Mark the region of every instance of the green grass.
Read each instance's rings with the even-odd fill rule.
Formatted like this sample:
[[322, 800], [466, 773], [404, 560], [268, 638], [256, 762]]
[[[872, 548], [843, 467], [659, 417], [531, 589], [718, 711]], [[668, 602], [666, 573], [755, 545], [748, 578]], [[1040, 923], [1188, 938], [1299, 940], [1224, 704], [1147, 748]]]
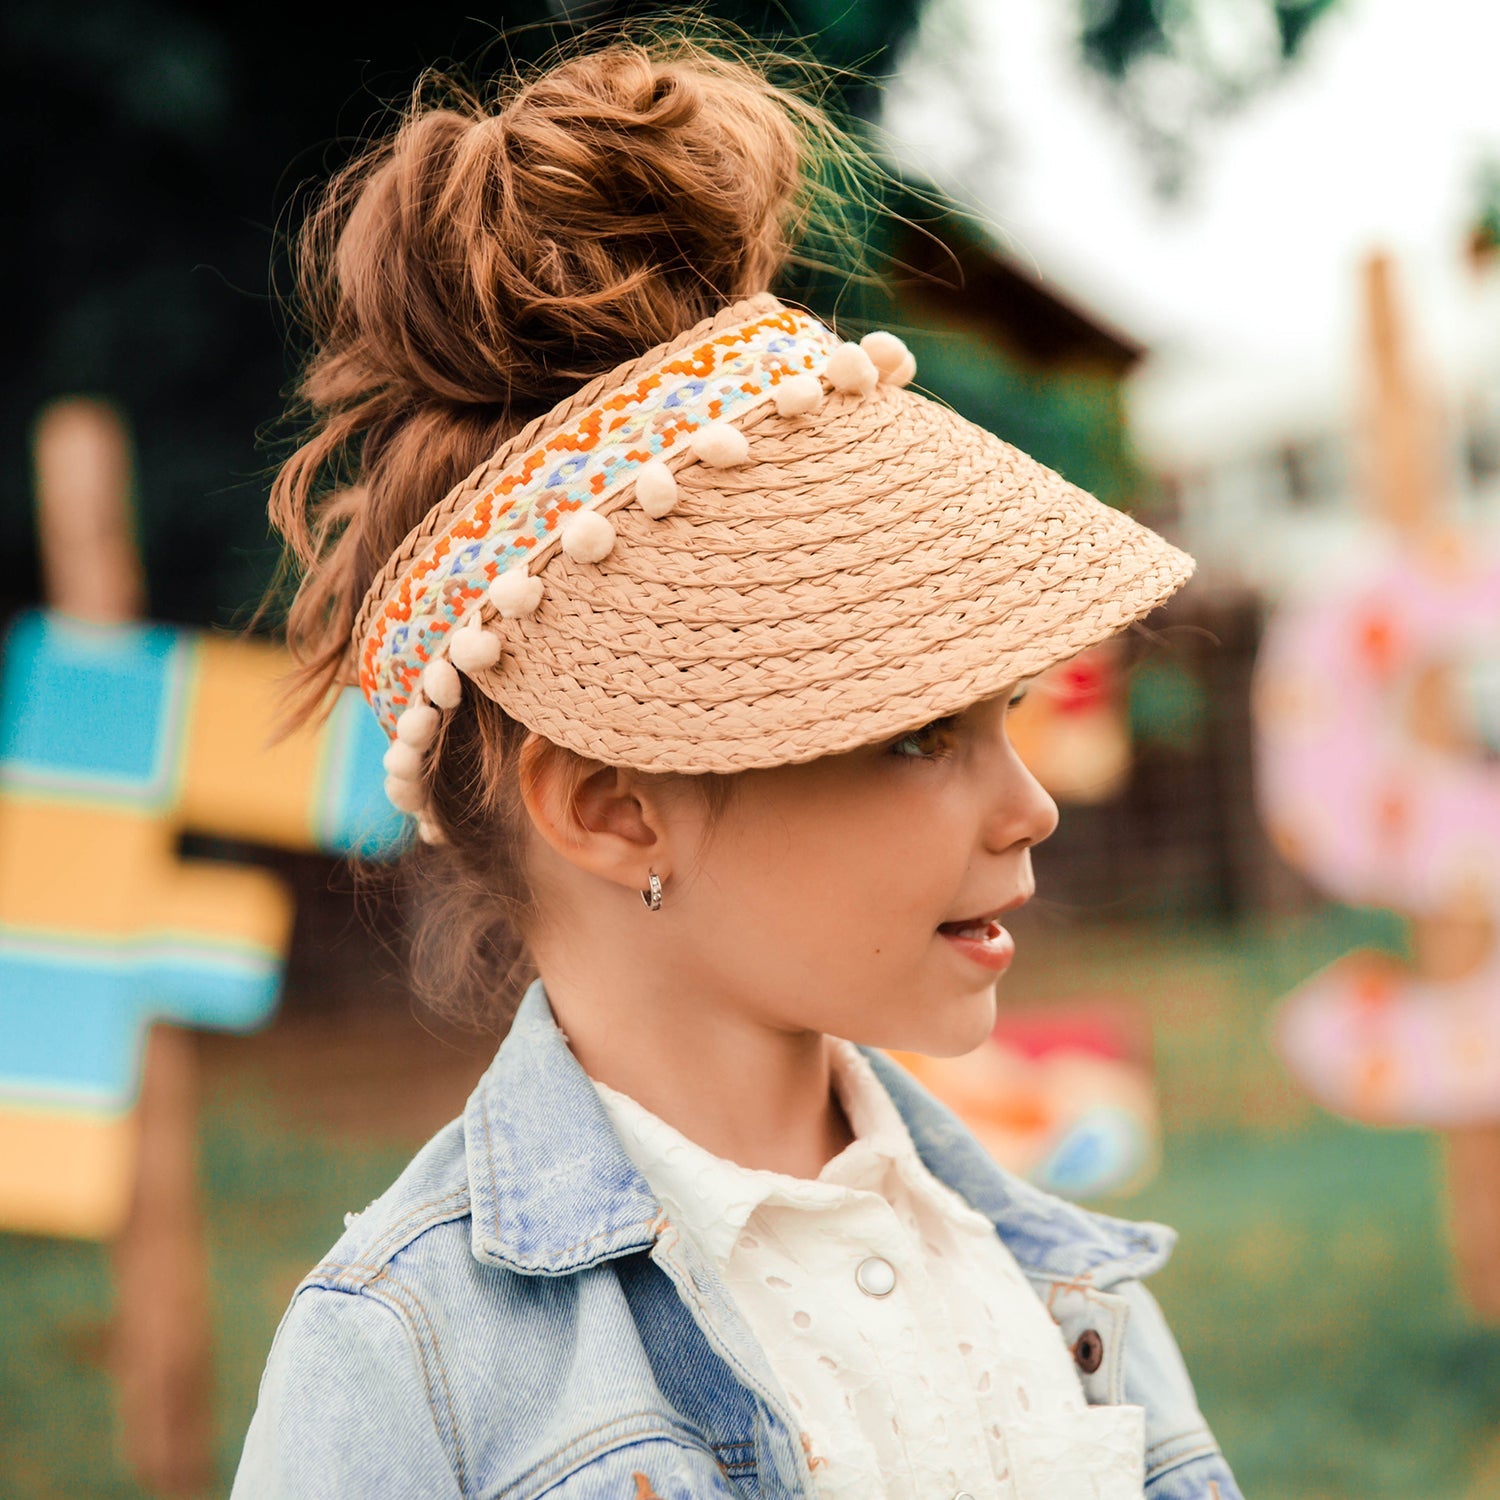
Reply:
[[[1444, 1245], [1440, 1142], [1418, 1132], [1371, 1131], [1331, 1119], [1311, 1107], [1284, 1075], [1265, 1043], [1267, 1013], [1276, 996], [1356, 942], [1400, 946], [1391, 923], [1339, 911], [1231, 932], [1156, 924], [1114, 930], [1033, 922], [1008, 989], [1020, 1001], [1108, 991], [1138, 996], [1152, 1013], [1166, 1138], [1163, 1172], [1142, 1192], [1109, 1208], [1174, 1224], [1183, 1236], [1174, 1260], [1153, 1283], [1184, 1348], [1202, 1403], [1251, 1500], [1487, 1500], [1500, 1493], [1500, 1332], [1479, 1326], [1456, 1300]], [[216, 1404], [223, 1486], [227, 1488], [271, 1335], [292, 1286], [340, 1232], [342, 1211], [360, 1208], [400, 1169], [413, 1142], [365, 1149], [297, 1123], [249, 1082], [212, 1098], [204, 1112], [203, 1151], [217, 1369]], [[127, 1500], [141, 1493], [122, 1472], [114, 1453], [104, 1334], [111, 1296], [106, 1252], [100, 1247], [0, 1236], [0, 1496], [13, 1500], [58, 1496]]]

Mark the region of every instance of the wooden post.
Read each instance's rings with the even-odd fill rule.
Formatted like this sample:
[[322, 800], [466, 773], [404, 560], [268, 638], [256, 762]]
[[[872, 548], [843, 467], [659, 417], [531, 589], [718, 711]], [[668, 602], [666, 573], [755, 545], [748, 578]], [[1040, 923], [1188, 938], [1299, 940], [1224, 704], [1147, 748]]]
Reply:
[[1434, 402], [1413, 361], [1404, 332], [1390, 257], [1380, 253], [1370, 256], [1364, 267], [1364, 293], [1367, 346], [1367, 402], [1364, 487], [1372, 514], [1404, 533], [1426, 540], [1442, 525], [1447, 498], [1439, 445], [1439, 426]]
[[1460, 1291], [1479, 1317], [1500, 1323], [1500, 1124], [1465, 1128], [1446, 1132], [1446, 1167], [1450, 1233]]
[[[1456, 551], [1442, 457], [1436, 398], [1417, 372], [1405, 343], [1389, 258], [1376, 254], [1366, 263], [1364, 283], [1368, 340], [1367, 490], [1374, 512], [1440, 568]], [[1480, 1317], [1500, 1320], [1500, 1101], [1496, 1101], [1496, 1121], [1444, 1132], [1450, 1236], [1460, 1290]], [[1411, 918], [1413, 971], [1437, 983], [1459, 979], [1483, 963], [1497, 939], [1492, 912], [1493, 894], [1478, 890], [1453, 891], [1446, 909]], [[1462, 706], [1448, 663], [1432, 663], [1413, 686], [1407, 730], [1417, 742], [1458, 757], [1479, 755], [1478, 734]]]
[[[198, 1197], [197, 1162], [199, 1068], [196, 1040], [190, 1031], [158, 1025], [148, 1034], [138, 1109], [139, 1151], [131, 1211], [112, 1251], [116, 1291], [111, 1363], [116, 1378], [121, 1441], [126, 1461], [144, 1489], [165, 1497], [206, 1494], [214, 1480], [211, 1416], [212, 1363], [205, 1252]], [[34, 457], [38, 534], [48, 603], [53, 610], [93, 625], [126, 624], [144, 611], [144, 587], [133, 527], [130, 446], [124, 424], [113, 408], [101, 402], [71, 399], [46, 409], [35, 429]]]

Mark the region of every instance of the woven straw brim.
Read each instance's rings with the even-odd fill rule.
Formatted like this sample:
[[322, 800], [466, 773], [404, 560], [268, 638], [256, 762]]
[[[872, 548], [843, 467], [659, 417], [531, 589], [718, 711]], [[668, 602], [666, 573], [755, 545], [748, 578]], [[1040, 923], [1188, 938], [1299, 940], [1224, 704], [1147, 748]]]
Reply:
[[627, 495], [611, 513], [619, 541], [602, 563], [581, 564], [558, 552], [547, 561], [545, 598], [535, 615], [505, 622], [503, 661], [474, 681], [528, 728], [587, 757], [649, 771], [726, 772], [797, 763], [880, 741], [960, 710], [1111, 636], [1162, 603], [1192, 574], [1193, 561], [1155, 534], [949, 410], [915, 393], [883, 385], [868, 399], [833, 394], [813, 416], [784, 418], [768, 407], [746, 422], [751, 462], [724, 471], [689, 462], [676, 470], [681, 502], [668, 517], [654, 521]]

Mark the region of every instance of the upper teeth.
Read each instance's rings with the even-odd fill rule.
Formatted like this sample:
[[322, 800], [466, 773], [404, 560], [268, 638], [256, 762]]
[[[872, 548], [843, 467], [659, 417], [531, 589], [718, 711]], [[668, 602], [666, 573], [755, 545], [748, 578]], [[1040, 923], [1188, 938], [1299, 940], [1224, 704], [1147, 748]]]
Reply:
[[959, 934], [986, 937], [990, 936], [995, 925], [992, 919], [983, 919], [962, 924], [955, 929]]

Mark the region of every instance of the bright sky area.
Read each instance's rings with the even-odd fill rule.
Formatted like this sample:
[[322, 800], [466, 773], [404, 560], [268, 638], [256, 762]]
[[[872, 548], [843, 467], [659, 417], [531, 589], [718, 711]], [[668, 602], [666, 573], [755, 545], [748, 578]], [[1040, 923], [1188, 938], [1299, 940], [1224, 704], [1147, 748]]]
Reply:
[[[1396, 251], [1420, 344], [1450, 371], [1472, 361], [1471, 346], [1495, 325], [1480, 315], [1460, 247], [1475, 210], [1477, 167], [1500, 152], [1500, 5], [1478, 0], [1346, 0], [1316, 27], [1293, 69], [1241, 109], [1206, 125], [1195, 141], [1196, 169], [1178, 202], [1153, 195], [1147, 162], [1124, 120], [1078, 60], [1074, 0], [933, 0], [920, 36], [889, 98], [885, 123], [902, 158], [982, 208], [1014, 255], [1057, 289], [1150, 346], [1155, 357], [1137, 385], [1138, 435], [1166, 450], [1200, 448], [1206, 430], [1253, 432], [1311, 409], [1337, 412], [1349, 398], [1355, 345], [1355, 268], [1366, 249], [1379, 244]], [[1201, 0], [1232, 37], [1237, 26], [1253, 41], [1261, 0]]]

